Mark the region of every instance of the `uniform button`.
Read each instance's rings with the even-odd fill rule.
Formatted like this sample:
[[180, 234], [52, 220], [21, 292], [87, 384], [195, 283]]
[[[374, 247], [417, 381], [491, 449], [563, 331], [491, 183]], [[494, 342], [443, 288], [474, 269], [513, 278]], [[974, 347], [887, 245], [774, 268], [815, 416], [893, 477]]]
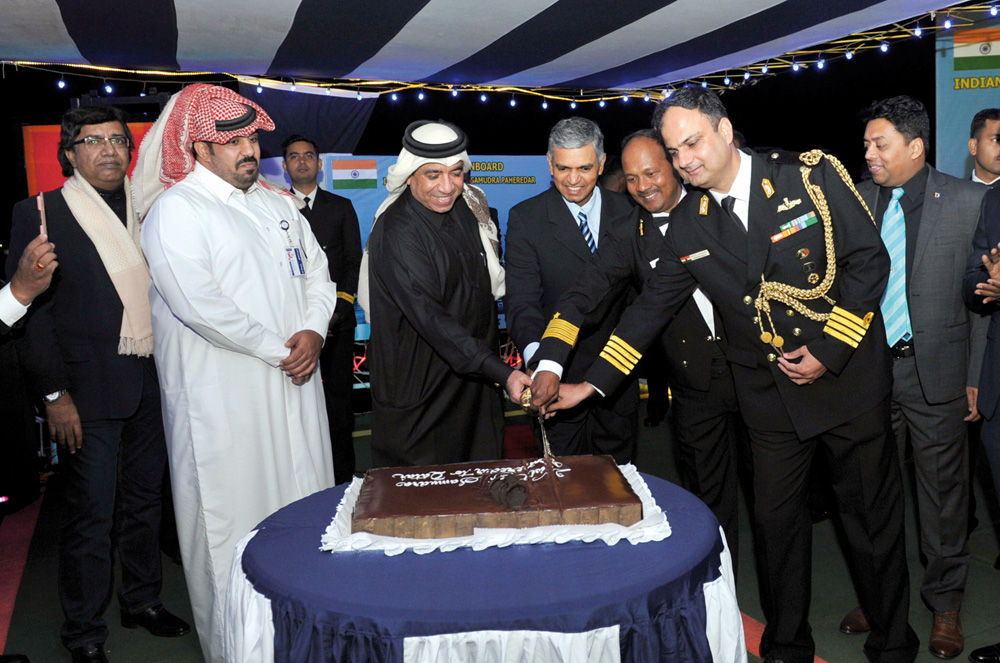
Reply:
[[686, 367], [688, 363], [686, 360], [683, 360], [682, 362], [682, 366]]
[[792, 330], [793, 336], [800, 336], [802, 330], [799, 328], [795, 328]]
[[749, 306], [749, 305], [753, 303], [753, 298], [748, 295], [743, 298], [743, 300], [744, 304]]
[[796, 312], [792, 309], [787, 309], [786, 312], [787, 317], [794, 317], [795, 313]]
[[777, 358], [776, 354], [770, 352], [767, 356], [767, 360], [770, 362], [774, 362]]
[[706, 341], [710, 342], [714, 340], [712, 335], [709, 335], [706, 337]]
[[681, 339], [681, 343], [684, 344], [686, 343], [686, 339]]
[[758, 324], [759, 322], [759, 318], [758, 316], [754, 316], [752, 319], [752, 321], [754, 324]]

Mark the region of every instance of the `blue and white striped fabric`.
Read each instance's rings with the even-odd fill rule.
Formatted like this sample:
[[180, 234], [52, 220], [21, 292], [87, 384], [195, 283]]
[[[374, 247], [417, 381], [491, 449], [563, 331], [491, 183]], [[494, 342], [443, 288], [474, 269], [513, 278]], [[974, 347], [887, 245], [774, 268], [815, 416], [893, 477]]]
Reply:
[[912, 336], [912, 332], [906, 296], [906, 242], [904, 214], [899, 201], [904, 193], [904, 188], [898, 187], [893, 189], [891, 199], [884, 214], [881, 230], [881, 236], [891, 259], [891, 268], [887, 288], [882, 297], [881, 308], [886, 329], [887, 343], [892, 346], [902, 339], [908, 340]]
[[842, 0], [834, 3], [809, 0], [637, 0], [610, 3], [606, 0], [515, 0], [470, 4], [464, 0], [414, 0], [410, 2], [372, 2], [364, 0], [140, 0], [124, 4], [117, 0], [5, 0], [0, 25], [0, 60], [22, 60], [185, 71], [217, 71], [256, 76], [381, 80], [598, 89], [653, 87], [759, 61], [956, 4], [950, 0]]
[[587, 215], [581, 210], [578, 214], [579, 227], [591, 253], [596, 252], [596, 244], [587, 219]]

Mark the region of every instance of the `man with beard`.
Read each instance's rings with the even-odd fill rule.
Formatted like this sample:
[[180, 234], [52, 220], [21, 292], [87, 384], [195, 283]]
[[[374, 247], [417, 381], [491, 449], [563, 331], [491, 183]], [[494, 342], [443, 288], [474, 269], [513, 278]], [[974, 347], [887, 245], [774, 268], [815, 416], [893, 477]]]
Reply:
[[326, 257], [290, 195], [258, 180], [258, 130], [273, 131], [274, 123], [258, 105], [225, 88], [198, 83], [175, 95], [145, 142], [137, 171], [143, 175], [139, 190], [145, 206], [159, 181], [170, 185], [152, 204], [143, 226], [142, 239], [152, 278], [151, 300], [175, 504], [183, 564], [204, 656], [211, 663], [223, 661], [222, 613], [235, 544], [263, 518], [286, 504], [334, 484], [327, 416], [320, 381], [311, 380], [337, 300], [336, 287], [330, 280]]
[[320, 367], [330, 428], [336, 484], [351, 481], [355, 468], [355, 457], [353, 435], [354, 418], [351, 403], [354, 380], [354, 334], [357, 323], [354, 307], [362, 251], [358, 218], [350, 200], [321, 189], [317, 184], [320, 162], [316, 144], [302, 135], [291, 135], [283, 143], [283, 167], [292, 181], [292, 192], [302, 206], [301, 210], [328, 259], [331, 280], [337, 284], [337, 305], [330, 322], [320, 360]]
[[190, 631], [189, 625], [167, 612], [159, 600], [162, 579], [159, 543], [162, 489], [166, 452], [148, 296], [149, 275], [138, 244], [139, 227], [126, 174], [131, 159], [132, 137], [122, 112], [114, 107], [81, 107], [63, 115], [58, 159], [67, 180], [61, 189], [23, 201], [14, 207], [8, 274], [17, 267], [17, 258], [45, 224], [50, 241], [60, 244], [59, 265], [50, 288], [35, 301], [27, 315], [19, 351], [30, 393], [43, 402], [50, 435], [66, 452], [60, 457], [66, 509], [60, 542], [58, 589], [65, 620], [60, 634], [75, 663], [107, 661], [103, 646], [109, 632], [103, 615], [114, 580], [114, 540], [122, 571], [118, 595], [123, 627], [141, 626], [158, 636], [180, 636]]
[[465, 171], [472, 167], [466, 150], [467, 136], [456, 126], [446, 122], [417, 121], [407, 127], [398, 161], [389, 170], [387, 181], [389, 195], [378, 210], [368, 246], [372, 334], [370, 352], [373, 409], [372, 420], [372, 454], [374, 466], [438, 464], [501, 458], [503, 435], [501, 384], [516, 403], [530, 378], [507, 365], [498, 355], [498, 323], [490, 263], [496, 263], [495, 250], [463, 195]]

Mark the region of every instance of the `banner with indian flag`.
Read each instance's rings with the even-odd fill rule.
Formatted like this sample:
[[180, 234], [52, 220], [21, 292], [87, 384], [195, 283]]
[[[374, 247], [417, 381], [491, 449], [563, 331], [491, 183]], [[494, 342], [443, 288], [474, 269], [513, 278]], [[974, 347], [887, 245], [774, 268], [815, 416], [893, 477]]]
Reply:
[[331, 177], [333, 189], [371, 189], [378, 188], [377, 165], [377, 160], [341, 160], [333, 159], [331, 163]]
[[953, 56], [954, 70], [958, 71], [1000, 68], [1000, 27], [956, 30], [954, 34], [954, 51]]

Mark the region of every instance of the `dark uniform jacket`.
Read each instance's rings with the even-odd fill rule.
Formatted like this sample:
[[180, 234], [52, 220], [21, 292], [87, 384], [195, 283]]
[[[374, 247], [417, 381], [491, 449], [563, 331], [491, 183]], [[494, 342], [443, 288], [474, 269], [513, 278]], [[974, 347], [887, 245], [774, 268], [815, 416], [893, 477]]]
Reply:
[[307, 205], [302, 211], [319, 243], [327, 255], [331, 280], [335, 282], [338, 290], [338, 301], [335, 311], [340, 317], [339, 325], [352, 327], [356, 325], [354, 304], [362, 255], [358, 217], [350, 200], [323, 190], [317, 187], [311, 210]]
[[[748, 426], [757, 430], [792, 431], [807, 439], [848, 421], [884, 401], [891, 389], [891, 359], [878, 306], [888, 278], [889, 258], [873, 222], [841, 166], [816, 152], [796, 156], [774, 152], [766, 158], [752, 157], [748, 232], [705, 191], [693, 190], [672, 212], [673, 221], [661, 246], [661, 259], [641, 295], [627, 310], [585, 379], [606, 393], [626, 376], [672, 315], [686, 301], [696, 284], [702, 285], [716, 307], [727, 334], [726, 356], [732, 365], [740, 406]], [[581, 283], [560, 300], [539, 351], [540, 358], [559, 360], [570, 353], [576, 337], [594, 303], [587, 293], [601, 290], [590, 283]], [[796, 385], [777, 367], [777, 349], [765, 341], [768, 337], [788, 352], [804, 345], [829, 370], [811, 385]], [[762, 292], [762, 280], [790, 304], [768, 296], [759, 308], [755, 303]], [[804, 177], [817, 188], [815, 201], [806, 189]], [[835, 248], [835, 261], [827, 268], [827, 248]], [[616, 274], [588, 275], [610, 281]]]

